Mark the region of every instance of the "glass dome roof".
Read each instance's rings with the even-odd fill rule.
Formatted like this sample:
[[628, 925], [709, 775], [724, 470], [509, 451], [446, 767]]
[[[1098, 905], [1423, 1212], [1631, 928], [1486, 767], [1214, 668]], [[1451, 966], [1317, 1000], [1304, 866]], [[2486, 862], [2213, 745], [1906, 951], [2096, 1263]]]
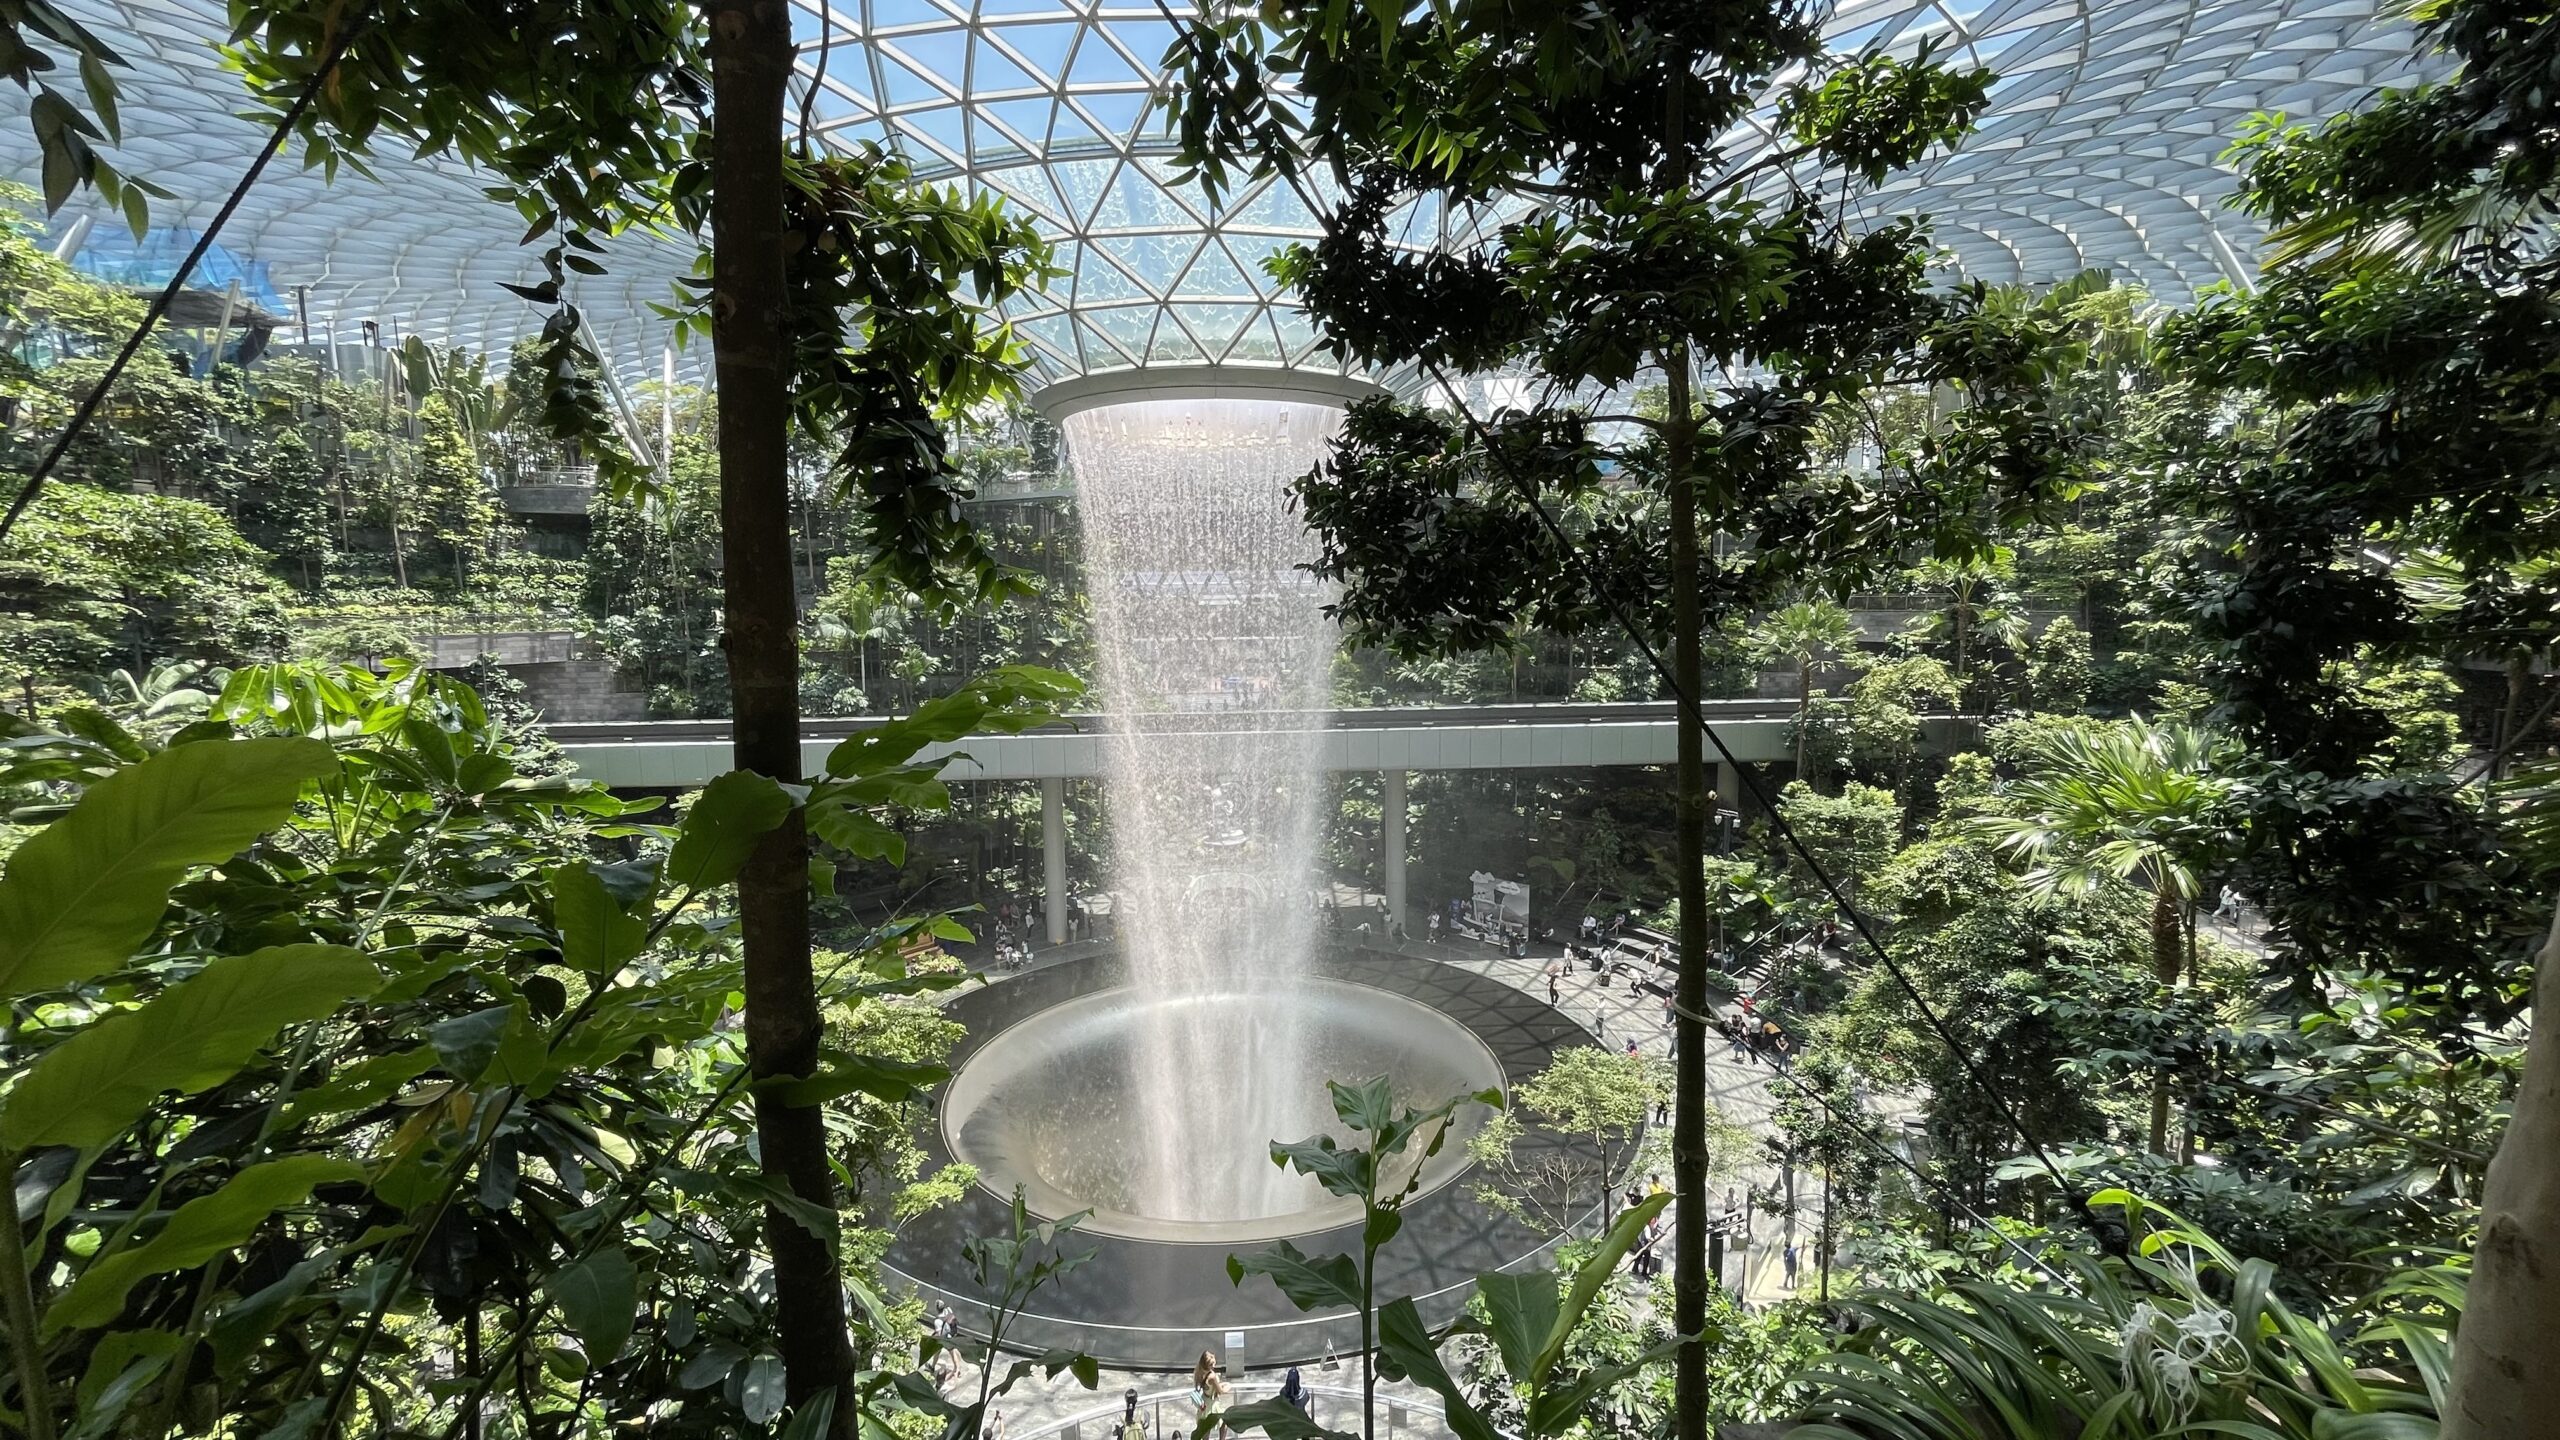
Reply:
[[[1223, 364], [1328, 368], [1309, 323], [1259, 268], [1273, 249], [1317, 233], [1314, 219], [1286, 186], [1245, 190], [1213, 213], [1196, 188], [1172, 184], [1155, 92], [1172, 26], [1152, 0], [795, 0], [803, 85], [818, 87], [811, 110], [823, 135], [885, 141], [927, 173], [995, 191], [1037, 219], [1071, 276], [1014, 311], [1044, 380], [1137, 366]], [[1872, 204], [1879, 213], [1928, 213], [1965, 272], [1996, 281], [2051, 281], [2097, 267], [2176, 299], [2213, 280], [2245, 278], [2256, 227], [2223, 207], [2233, 178], [2215, 159], [2244, 118], [2261, 109], [2317, 120], [2418, 74], [2406, 25], [2385, 17], [2388, 0], [1847, 0], [1828, 27], [1837, 47], [1908, 47], [1933, 34], [2001, 74], [1989, 114], [1965, 149], [1892, 181]], [[538, 326], [538, 314], [497, 287], [533, 270], [514, 211], [485, 197], [482, 178], [459, 166], [382, 157], [373, 180], [275, 167], [221, 238], [232, 254], [263, 266], [288, 322], [307, 314], [313, 337], [357, 343], [362, 326], [493, 350]], [[213, 213], [264, 138], [210, 46], [228, 28], [221, 0], [66, 0], [64, 7], [125, 52], [122, 164], [175, 192], [154, 217], [179, 232]], [[637, 234], [616, 241], [610, 277], [581, 279], [575, 292], [605, 349], [628, 373], [655, 373], [668, 326], [650, 311], [691, 263], [687, 243]], [[0, 149], [10, 174], [31, 176], [38, 166], [19, 91], [7, 88]], [[1404, 218], [1408, 244], [1445, 243], [1443, 217], [1415, 209]], [[83, 213], [76, 198], [54, 233]]]

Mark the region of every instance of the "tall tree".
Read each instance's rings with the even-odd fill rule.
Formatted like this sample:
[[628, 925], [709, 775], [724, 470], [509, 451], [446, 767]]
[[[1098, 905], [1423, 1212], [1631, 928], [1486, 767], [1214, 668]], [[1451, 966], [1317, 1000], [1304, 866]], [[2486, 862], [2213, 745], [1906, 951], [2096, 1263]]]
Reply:
[[[1570, 631], [1619, 620], [1667, 650], [1674, 687], [1699, 696], [1705, 632], [1799, 587], [1811, 570], [1836, 580], [1908, 552], [1975, 553], [1988, 516], [2031, 512], [2052, 495], [2051, 440], [2027, 412], [1992, 403], [2044, 371], [2046, 347], [2017, 341], [2052, 317], [1929, 285], [1923, 227], [1911, 218], [1854, 229], [1838, 202], [1963, 133], [1984, 103], [1991, 76], [1916, 57], [1826, 55], [1816, 6], [1785, 1], [1669, 10], [1632, 0], [1568, 7], [1351, 7], [1280, 0], [1249, 15], [1206, 10], [1170, 51], [1183, 156], [1216, 192], [1240, 169], [1342, 180], [1322, 241], [1278, 256], [1273, 269], [1308, 304], [1334, 354], [1369, 366], [1418, 366], [1432, 380], [1516, 365], [1547, 381], [1549, 398], [1661, 379], [1666, 413], [1606, 417], [1543, 400], [1484, 423], [1375, 400], [1354, 407], [1338, 445], [1298, 495], [1321, 544], [1316, 569], [1344, 586], [1336, 611], [1358, 637], [1410, 653], [1500, 646], [1523, 625]], [[1700, 727], [1683, 725], [1676, 776], [1680, 943], [1675, 1326], [1695, 1336], [1706, 1315], [1705, 973], [1712, 967], [1704, 843], [1710, 802]], [[1951, 386], [1968, 401], [1866, 476], [1813, 462], [1824, 407], [1884, 379]], [[1692, 1341], [1678, 1355], [1679, 1434], [1704, 1440], [1705, 1351]], [[1393, 239], [1416, 200], [1472, 242], [1416, 254]], [[1732, 148], [1752, 110], [1775, 88], [1778, 138], [1757, 154]], [[1574, 504], [1621, 476], [1641, 486], [1628, 504]], [[1754, 543], [1708, 547], [1710, 529]]]
[[[301, 126], [313, 159], [362, 154], [381, 133], [476, 164], [513, 189], [545, 272], [539, 283], [508, 287], [549, 315], [518, 370], [546, 388], [515, 403], [596, 460], [616, 489], [645, 490], [652, 481], [616, 435], [578, 312], [566, 295], [569, 274], [605, 273], [603, 236], [638, 225], [710, 232], [708, 306], [681, 319], [680, 332], [710, 335], [718, 387], [727, 641], [740, 767], [782, 787], [800, 779], [797, 623], [787, 459], [794, 429], [825, 450], [830, 482], [856, 500], [873, 578], [943, 606], [1000, 600], [1021, 587], [991, 559], [956, 503], [965, 482], [949, 457], [940, 419], [1010, 390], [1023, 359], [1009, 332], [986, 318], [1003, 300], [1053, 273], [1037, 235], [993, 200], [916, 184], [905, 163], [872, 146], [826, 155], [785, 145], [782, 103], [792, 61], [788, 0], [640, 0], [603, 19], [576, 0], [494, 9], [471, 0], [437, 0], [356, 10], [298, 0], [250, 0], [235, 11], [236, 56], [258, 98], [281, 109], [360, 25]], [[807, 817], [795, 806], [758, 843], [739, 880], [749, 1035], [764, 1165], [792, 1194], [768, 1205], [789, 1394], [802, 1401], [838, 1387], [852, 1367], [832, 1228], [805, 1224], [806, 1206], [836, 1208], [822, 1113], [769, 1083], [815, 1072], [822, 1027], [809, 942]], [[857, 1406], [835, 1407], [835, 1431], [853, 1433]]]
[[1825, 598], [1815, 597], [1794, 602], [1768, 616], [1750, 630], [1746, 642], [1754, 658], [1764, 663], [1784, 663], [1794, 668], [1799, 700], [1795, 722], [1795, 770], [1798, 778], [1806, 778], [1806, 747], [1814, 692], [1812, 668], [1826, 658], [1846, 655], [1854, 649], [1856, 634], [1845, 609]]
[[[2150, 895], [2153, 980], [2163, 986], [2178, 985], [2189, 976], [2197, 903], [2206, 877], [2236, 849], [2231, 778], [2218, 772], [2231, 762], [2231, 748], [2207, 732], [2179, 725], [2154, 726], [2137, 717], [2118, 725], [2062, 729], [2043, 739], [2026, 774], [2012, 781], [2005, 792], [2012, 813], [1978, 818], [1973, 824], [2003, 849], [2035, 863], [2026, 881], [2030, 891], [2086, 892], [2108, 884], [2135, 884]], [[2149, 1148], [2166, 1155], [2171, 1079], [2165, 1070], [2154, 1077], [2149, 1122]]]

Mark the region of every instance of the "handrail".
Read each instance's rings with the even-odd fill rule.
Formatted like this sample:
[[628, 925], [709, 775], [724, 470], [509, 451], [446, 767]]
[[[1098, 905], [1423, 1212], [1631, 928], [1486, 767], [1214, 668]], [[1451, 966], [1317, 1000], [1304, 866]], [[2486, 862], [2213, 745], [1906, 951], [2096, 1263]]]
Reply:
[[[1677, 719], [1673, 702], [1599, 702], [1571, 702], [1296, 710], [1159, 713], [1128, 717], [1089, 713], [1069, 715], [1043, 729], [1053, 733], [1112, 733], [1130, 719], [1147, 728], [1183, 727], [1185, 731], [1256, 730], [1658, 723]], [[554, 740], [571, 744], [643, 743], [724, 739], [730, 735], [731, 721], [717, 719], [607, 723], [603, 722], [554, 724], [548, 728]], [[1729, 720], [1781, 719], [1793, 716], [1797, 701], [1787, 698], [1707, 701], [1709, 715]], [[806, 717], [803, 734], [812, 739], [837, 738], [890, 723], [892, 716]]]
[[[1116, 1429], [1119, 1418], [1128, 1411], [1126, 1394], [1109, 1403], [1019, 1431], [1008, 1428], [1005, 1440], [1048, 1440], [1073, 1428], [1100, 1422], [1108, 1429]], [[1142, 1412], [1152, 1407], [1158, 1412], [1158, 1423], [1148, 1426], [1149, 1435], [1156, 1440], [1176, 1440], [1188, 1434], [1187, 1427], [1174, 1438], [1161, 1434], [1160, 1408], [1168, 1401], [1186, 1407], [1193, 1404], [1188, 1386], [1157, 1391], [1139, 1393], [1138, 1404]], [[1378, 1398], [1410, 1410], [1421, 1409], [1431, 1414], [1435, 1422], [1446, 1426], [1445, 1406], [1434, 1396], [1382, 1395]], [[1303, 1381], [1304, 1389], [1311, 1395], [1358, 1405], [1365, 1398], [1357, 1387]], [[1239, 1381], [1231, 1386], [1231, 1396], [1240, 1402], [1256, 1391], [1252, 1398], [1269, 1398], [1278, 1394], [1278, 1381]]]

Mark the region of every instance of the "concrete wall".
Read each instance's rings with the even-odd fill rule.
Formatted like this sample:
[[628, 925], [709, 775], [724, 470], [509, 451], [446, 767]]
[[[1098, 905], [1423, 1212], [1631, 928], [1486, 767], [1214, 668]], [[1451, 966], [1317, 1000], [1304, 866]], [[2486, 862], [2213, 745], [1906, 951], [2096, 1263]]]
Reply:
[[556, 722], [628, 722], [648, 719], [648, 698], [644, 687], [624, 676], [612, 663], [599, 659], [572, 659], [508, 665], [502, 667], [526, 686], [526, 698], [548, 720]]

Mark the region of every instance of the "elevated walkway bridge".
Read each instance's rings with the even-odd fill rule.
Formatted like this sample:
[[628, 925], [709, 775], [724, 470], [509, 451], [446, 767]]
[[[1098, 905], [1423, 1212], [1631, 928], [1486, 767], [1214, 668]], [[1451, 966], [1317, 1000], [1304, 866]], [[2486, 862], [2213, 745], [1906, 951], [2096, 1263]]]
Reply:
[[[1378, 772], [1381, 783], [1381, 890], [1389, 916], [1406, 915], [1407, 780], [1413, 771], [1480, 769], [1556, 769], [1668, 765], [1676, 762], [1677, 708], [1671, 701], [1372, 708], [1317, 712], [1203, 710], [1132, 716], [1072, 715], [1032, 732], [973, 736], [926, 750], [920, 759], [943, 759], [946, 780], [1036, 782], [1042, 787], [1043, 889], [1047, 940], [1054, 946], [1067, 940], [1068, 893], [1064, 812], [1065, 782], [1104, 775], [1110, 748], [1131, 730], [1184, 738], [1186, 752], [1214, 757], [1218, 737], [1311, 734], [1319, 765], [1333, 772]], [[548, 730], [583, 776], [623, 790], [692, 788], [734, 767], [729, 721], [555, 723]], [[1705, 701], [1706, 717], [1741, 764], [1759, 764], [1792, 756], [1788, 726], [1795, 700]], [[817, 774], [836, 743], [887, 722], [877, 718], [816, 718], [804, 721], [804, 771]], [[1742, 783], [1734, 765], [1715, 760], [1715, 790], [1725, 806], [1738, 804]], [[1925, 723], [1935, 732], [1955, 722], [1935, 717]]]
[[[1667, 702], [1547, 703], [1375, 708], [1315, 712], [1205, 711], [1130, 716], [1072, 715], [1039, 730], [1009, 735], [981, 735], [926, 750], [924, 758], [947, 758], [947, 779], [1049, 781], [1102, 776], [1115, 735], [1129, 731], [1202, 737], [1313, 733], [1320, 764], [1332, 771], [1572, 768], [1669, 765], [1676, 760], [1676, 706]], [[557, 723], [547, 729], [584, 776], [617, 789], [678, 789], [695, 787], [733, 767], [729, 721]], [[1743, 763], [1774, 761], [1791, 755], [1787, 726], [1793, 699], [1705, 701], [1706, 717]], [[839, 717], [804, 720], [804, 767], [815, 774], [837, 742], [885, 723], [884, 719]]]

